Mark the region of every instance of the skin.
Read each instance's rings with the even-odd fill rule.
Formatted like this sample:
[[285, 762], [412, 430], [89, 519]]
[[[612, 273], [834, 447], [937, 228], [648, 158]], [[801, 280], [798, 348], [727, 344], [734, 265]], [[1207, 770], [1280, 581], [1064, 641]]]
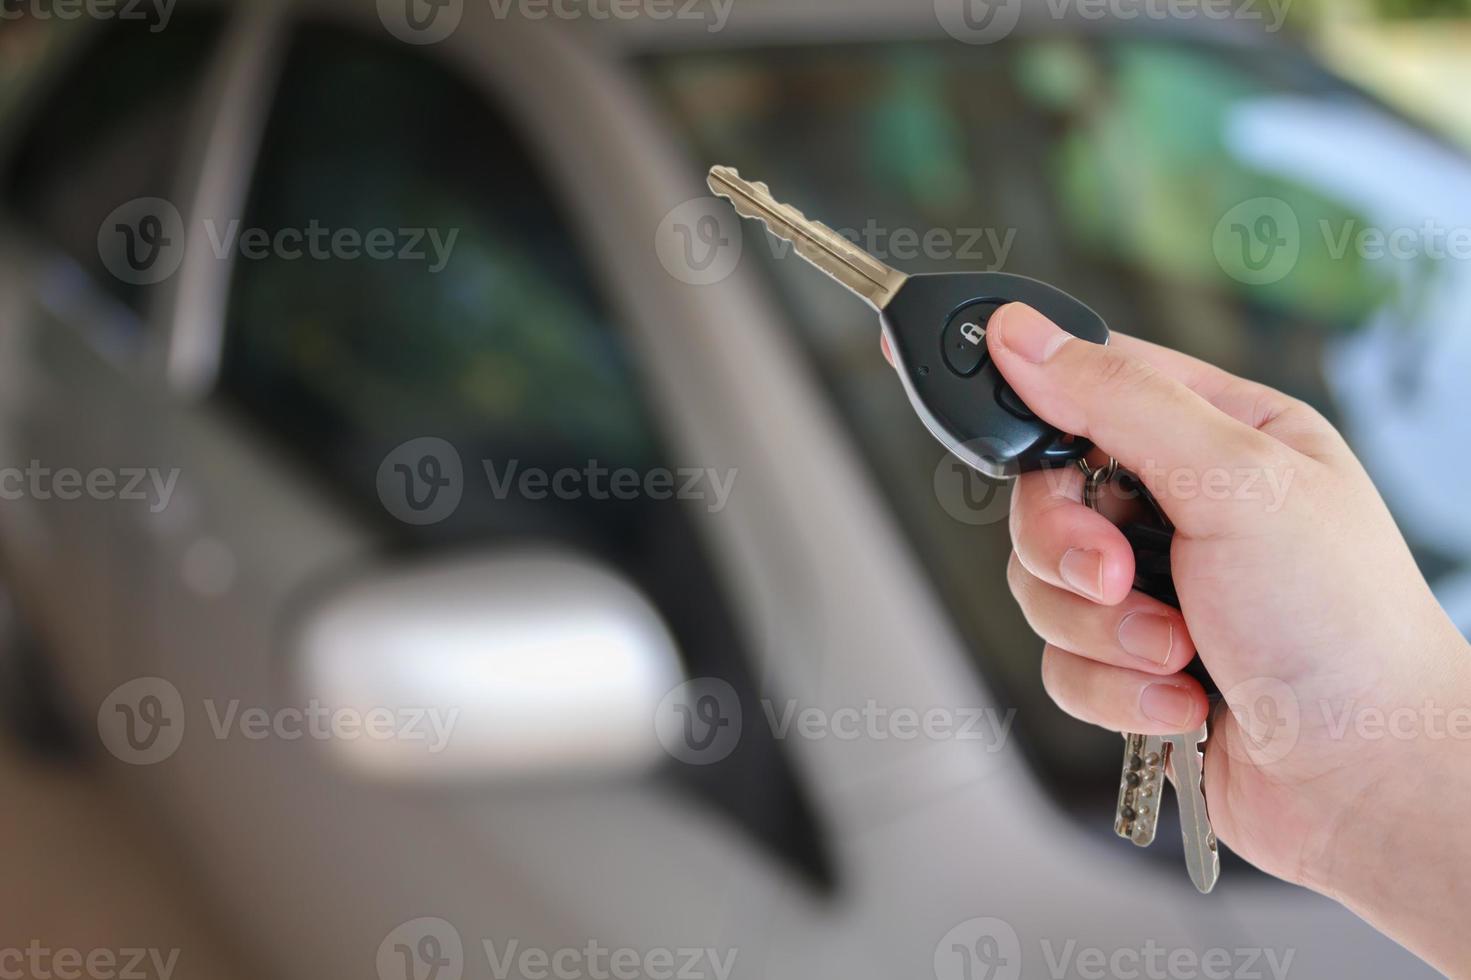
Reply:
[[1340, 434], [1316, 411], [1295, 399], [1170, 350], [1116, 334], [1107, 348], [1070, 337], [1034, 310], [1018, 304], [997, 311], [986, 334], [991, 358], [1021, 398], [1048, 424], [1088, 439], [1142, 479], [1177, 529], [1170, 562], [1182, 609], [1175, 610], [1133, 591], [1134, 555], [1115, 523], [1082, 505], [1082, 474], [1074, 470], [1023, 475], [1011, 503], [1011, 590], [1045, 646], [1041, 670], [1048, 694], [1070, 715], [1111, 730], [1167, 734], [1197, 727], [1212, 709], [1199, 683], [1179, 671], [1199, 652], [1226, 699], [1215, 710], [1205, 756], [1205, 789], [1214, 829], [1231, 850], [1273, 875], [1336, 899], [1450, 976], [1471, 976], [1471, 836], [1463, 832], [1471, 809], [1471, 647], [1439, 606], [1379, 494]]

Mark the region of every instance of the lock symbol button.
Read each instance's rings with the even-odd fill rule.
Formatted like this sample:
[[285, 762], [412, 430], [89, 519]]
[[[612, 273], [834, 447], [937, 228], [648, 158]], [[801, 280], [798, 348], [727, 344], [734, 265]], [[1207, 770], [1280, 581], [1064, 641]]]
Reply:
[[952, 314], [943, 330], [941, 341], [942, 352], [946, 363], [950, 370], [960, 377], [969, 378], [977, 374], [988, 361], [988, 352], [986, 346], [987, 329], [991, 316], [1004, 304], [996, 300], [983, 299], [967, 303]]

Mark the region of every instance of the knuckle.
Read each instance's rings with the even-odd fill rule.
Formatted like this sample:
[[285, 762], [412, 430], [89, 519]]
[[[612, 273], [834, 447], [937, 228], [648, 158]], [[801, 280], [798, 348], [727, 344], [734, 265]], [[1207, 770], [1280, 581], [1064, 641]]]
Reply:
[[1061, 652], [1055, 647], [1048, 645], [1044, 649], [1041, 661], [1041, 677], [1044, 689], [1049, 696], [1058, 703], [1063, 703], [1060, 695], [1062, 666], [1061, 665]]
[[1007, 582], [1012, 595], [1019, 605], [1025, 606], [1025, 602], [1029, 587], [1028, 582], [1029, 574], [1023, 566], [1019, 555], [1014, 549], [1010, 555], [1006, 571]]
[[1100, 348], [1088, 362], [1086, 382], [1102, 390], [1114, 392], [1133, 390], [1150, 385], [1156, 374], [1155, 368], [1145, 362], [1109, 348]]

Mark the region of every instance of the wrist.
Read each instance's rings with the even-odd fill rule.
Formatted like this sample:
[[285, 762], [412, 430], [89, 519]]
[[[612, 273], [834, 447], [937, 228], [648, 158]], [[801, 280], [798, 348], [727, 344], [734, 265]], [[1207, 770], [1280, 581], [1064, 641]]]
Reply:
[[1456, 975], [1471, 969], [1471, 934], [1464, 929], [1465, 910], [1471, 902], [1471, 838], [1463, 830], [1471, 805], [1471, 645], [1457, 632], [1419, 664], [1426, 669], [1417, 680], [1418, 695], [1398, 699], [1400, 718], [1415, 717], [1415, 725], [1385, 725], [1385, 736], [1363, 744], [1355, 762], [1364, 769], [1357, 791], [1325, 818], [1331, 829], [1319, 854], [1304, 862], [1304, 885], [1334, 898], [1444, 972]]

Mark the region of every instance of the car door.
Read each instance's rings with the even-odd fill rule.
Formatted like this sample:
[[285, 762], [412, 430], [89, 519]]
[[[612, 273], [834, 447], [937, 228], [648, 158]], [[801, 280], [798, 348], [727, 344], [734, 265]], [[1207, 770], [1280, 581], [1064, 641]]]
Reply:
[[7, 121], [3, 282], [5, 365], [4, 457], [9, 475], [3, 521], [7, 565], [27, 615], [62, 662], [64, 679], [85, 706], [100, 702], [145, 640], [156, 567], [147, 562], [147, 537], [169, 508], [177, 470], [157, 450], [145, 421], [161, 393], [155, 362], [169, 277], [178, 264], [182, 220], [173, 202], [188, 197], [189, 159], [224, 26], [223, 12], [209, 8], [183, 14], [165, 31], [153, 31], [150, 22], [124, 18], [83, 26], [44, 19], [22, 25], [48, 53], [32, 89]]
[[[538, 548], [597, 562], [645, 596], [677, 643], [687, 674], [754, 691], [748, 625], [740, 620], [712, 546], [695, 524], [719, 516], [733, 477], [723, 459], [674, 447], [637, 349], [534, 145], [488, 85], [436, 51], [419, 51], [354, 22], [286, 20], [268, 41], [274, 63], [264, 129], [242, 175], [242, 209], [201, 208], [196, 232], [222, 248], [228, 291], [219, 304], [219, 359], [199, 400], [153, 420], [158, 439], [178, 459], [189, 504], [153, 543], [159, 566], [182, 571], [158, 583], [155, 641], [137, 671], [166, 683], [185, 735], [169, 753], [128, 775], [148, 793], [230, 912], [282, 976], [340, 975], [369, 968], [385, 936], [432, 913], [456, 926], [480, 976], [487, 968], [480, 941], [585, 946], [592, 922], [620, 923], [630, 945], [652, 945], [672, 915], [690, 920], [688, 943], [714, 945], [722, 928], [720, 902], [694, 906], [658, 882], [685, 879], [691, 858], [729, 881], [741, 868], [714, 861], [727, 846], [761, 857], [747, 875], [762, 887], [820, 891], [826, 871], [814, 821], [783, 749], [759, 728], [755, 696], [740, 699], [748, 734], [710, 765], [666, 765], [650, 776], [470, 782], [441, 788], [362, 779], [313, 738], [251, 737], [222, 719], [233, 709], [278, 713], [299, 707], [297, 627], [347, 582]], [[419, 482], [425, 439], [454, 458], [459, 484], [442, 510]], [[182, 292], [196, 293], [190, 275], [217, 276], [219, 266], [184, 264]], [[588, 864], [605, 867], [606, 891], [587, 888]], [[201, 321], [191, 318], [178, 335], [197, 350]]]

